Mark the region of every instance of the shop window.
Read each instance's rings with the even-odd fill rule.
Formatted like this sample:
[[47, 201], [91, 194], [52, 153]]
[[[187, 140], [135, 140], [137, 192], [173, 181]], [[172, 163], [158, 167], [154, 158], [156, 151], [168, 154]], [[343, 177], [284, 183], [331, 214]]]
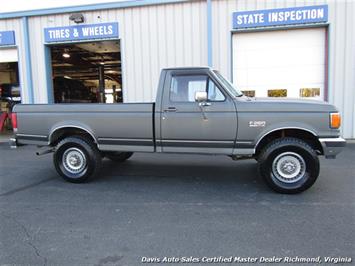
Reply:
[[243, 90], [242, 93], [246, 96], [251, 97], [255, 97], [255, 90]]
[[300, 91], [300, 97], [320, 97], [320, 88], [301, 88]]
[[287, 89], [270, 89], [272, 90], [268, 90], [268, 97], [287, 97]]

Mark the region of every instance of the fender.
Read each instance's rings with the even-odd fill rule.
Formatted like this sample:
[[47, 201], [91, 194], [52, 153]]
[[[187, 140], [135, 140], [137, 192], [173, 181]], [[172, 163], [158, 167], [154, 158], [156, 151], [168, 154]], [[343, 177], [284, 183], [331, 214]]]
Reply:
[[52, 142], [53, 134], [57, 131], [64, 128], [74, 128], [82, 130], [86, 132], [93, 138], [95, 143], [97, 143], [97, 138], [96, 138], [94, 133], [93, 130], [86, 125], [77, 121], [64, 121], [59, 123], [58, 123], [53, 126], [50, 131], [48, 139], [48, 144], [49, 146]]
[[256, 141], [254, 147], [256, 148], [262, 139], [267, 135], [273, 132], [280, 130], [289, 129], [293, 129], [302, 130], [310, 133], [316, 137], [318, 138], [318, 136], [316, 133], [315, 129], [312, 128], [306, 125], [300, 124], [302, 123], [298, 123], [294, 125], [296, 126], [283, 126], [282, 124], [274, 125], [270, 128], [268, 128], [264, 130], [261, 132], [260, 133], [256, 139]]

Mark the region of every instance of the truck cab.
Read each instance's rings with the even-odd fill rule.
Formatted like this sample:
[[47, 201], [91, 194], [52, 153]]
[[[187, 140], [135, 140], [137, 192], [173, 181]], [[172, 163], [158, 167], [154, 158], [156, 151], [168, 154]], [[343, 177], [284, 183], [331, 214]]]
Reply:
[[239, 91], [230, 91], [226, 89], [216, 73], [207, 68], [182, 68], [180, 69], [165, 69], [162, 73], [163, 80], [161, 85], [158, 90], [155, 110], [156, 132], [156, 136], [158, 151], [167, 152], [201, 153], [224, 154], [232, 155], [234, 150], [237, 133], [238, 124], [236, 103], [233, 97], [242, 95]]

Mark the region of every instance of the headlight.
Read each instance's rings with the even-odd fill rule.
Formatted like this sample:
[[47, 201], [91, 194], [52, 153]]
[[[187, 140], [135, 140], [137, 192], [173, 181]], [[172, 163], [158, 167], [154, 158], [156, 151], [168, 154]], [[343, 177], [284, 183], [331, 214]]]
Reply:
[[336, 113], [330, 113], [330, 128], [337, 129], [340, 127], [341, 123], [341, 117], [339, 113], [338, 112]]

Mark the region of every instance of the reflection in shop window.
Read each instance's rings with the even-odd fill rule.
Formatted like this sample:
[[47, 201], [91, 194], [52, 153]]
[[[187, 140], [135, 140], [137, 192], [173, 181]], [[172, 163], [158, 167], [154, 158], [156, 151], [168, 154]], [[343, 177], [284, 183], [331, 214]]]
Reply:
[[268, 90], [268, 97], [287, 97], [287, 89], [270, 89], [272, 90]]
[[251, 97], [255, 97], [255, 90], [242, 90], [242, 93], [246, 96]]
[[320, 95], [320, 88], [301, 88], [300, 91], [300, 97], [319, 97]]
[[170, 92], [170, 100], [174, 102], [195, 102], [194, 96], [195, 92], [202, 91], [206, 91], [207, 80], [207, 76], [203, 75], [195, 75], [197, 76], [191, 75], [184, 76], [180, 75], [182, 76], [176, 76], [172, 77]]

